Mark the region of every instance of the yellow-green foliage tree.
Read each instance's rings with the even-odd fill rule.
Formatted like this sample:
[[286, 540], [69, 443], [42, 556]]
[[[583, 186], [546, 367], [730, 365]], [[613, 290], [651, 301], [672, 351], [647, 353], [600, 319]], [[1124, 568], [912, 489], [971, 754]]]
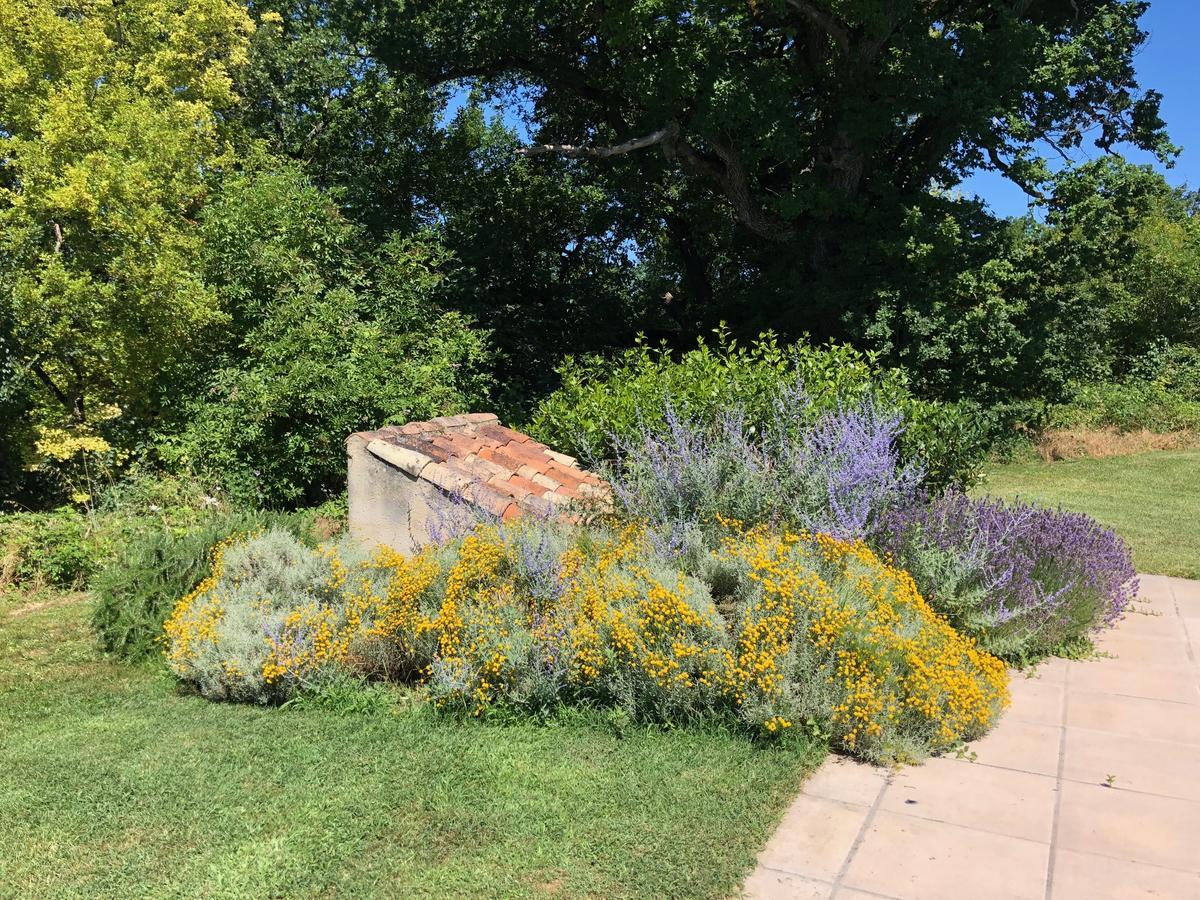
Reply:
[[161, 376], [178, 362], [203, 328], [222, 319], [216, 296], [199, 277], [197, 216], [210, 177], [229, 162], [229, 147], [222, 133], [221, 112], [235, 102], [234, 76], [245, 63], [253, 25], [244, 8], [232, 0], [89, 0], [0, 0], [0, 281], [1, 395], [23, 395], [44, 454], [57, 457], [103, 445], [102, 432], [144, 409]]

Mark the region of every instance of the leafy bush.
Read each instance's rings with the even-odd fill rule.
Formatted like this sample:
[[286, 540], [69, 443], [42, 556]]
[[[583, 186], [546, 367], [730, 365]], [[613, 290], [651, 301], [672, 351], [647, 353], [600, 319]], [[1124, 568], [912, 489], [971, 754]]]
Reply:
[[385, 549], [369, 556], [349, 542], [315, 553], [278, 530], [216, 551], [211, 575], [178, 604], [166, 627], [169, 664], [179, 676], [213, 699], [279, 701], [346, 671], [423, 683], [436, 707], [469, 715], [508, 711], [540, 713], [564, 704], [614, 709], [633, 722], [676, 724], [705, 720], [732, 722], [764, 737], [779, 737], [798, 727], [830, 734], [840, 747], [874, 760], [908, 759], [981, 734], [1006, 702], [1004, 666], [959, 636], [924, 603], [907, 575], [880, 562], [864, 545], [822, 536], [773, 535], [763, 529], [731, 534], [703, 566], [689, 572], [656, 556], [644, 528], [632, 524], [618, 531], [566, 530], [540, 521], [502, 526], [481, 525], [471, 534], [408, 559]]
[[1129, 550], [1121, 538], [1088, 516], [1015, 502], [971, 498], [952, 491], [933, 501], [890, 513], [878, 544], [911, 574], [929, 601], [961, 631], [976, 638], [984, 649], [1014, 663], [1026, 663], [1075, 646], [1095, 629], [1115, 622], [1138, 590]]
[[486, 358], [486, 336], [459, 313], [438, 308], [438, 293], [452, 261], [431, 235], [387, 241], [370, 257], [353, 253], [365, 238], [297, 168], [267, 161], [267, 169], [228, 179], [218, 200], [203, 212], [208, 281], [216, 285], [236, 327], [212, 348], [206, 371], [195, 377], [155, 442], [159, 456], [171, 467], [215, 473], [236, 501], [253, 506], [292, 506], [319, 502], [341, 491], [345, 476], [344, 437], [363, 428], [463, 411], [487, 393], [480, 368]]
[[568, 360], [561, 369], [562, 386], [540, 404], [527, 428], [538, 439], [588, 459], [613, 458], [620, 446], [635, 440], [643, 428], [663, 423], [669, 403], [681, 414], [715, 424], [732, 408], [744, 411], [746, 429], [760, 429], [775, 415], [775, 406], [801, 383], [809, 403], [800, 412], [811, 421], [840, 405], [854, 405], [870, 394], [882, 410], [902, 414], [907, 424], [900, 446], [903, 458], [922, 467], [936, 485], [973, 480], [984, 451], [984, 434], [972, 406], [925, 401], [913, 397], [903, 371], [878, 367], [876, 357], [845, 345], [830, 344], [817, 348], [803, 342], [783, 348], [769, 332], [748, 346], [740, 346], [719, 330], [713, 346], [701, 341], [696, 348], [676, 358], [667, 351], [642, 344], [610, 360], [595, 357]]
[[216, 513], [184, 528], [169, 528], [158, 522], [147, 522], [133, 532], [111, 563], [101, 570], [93, 584], [96, 601], [91, 620], [104, 649], [132, 659], [146, 658], [156, 650], [156, 639], [173, 604], [203, 579], [209, 567], [209, 550], [234, 533], [253, 531], [263, 526], [265, 518], [249, 513], [238, 514]]
[[1151, 354], [1139, 361], [1127, 378], [1121, 381], [1103, 381], [1076, 385], [1071, 402], [1051, 408], [1049, 424], [1054, 428], [1095, 429], [1113, 427], [1124, 432], [1142, 429], [1157, 433], [1184, 431], [1200, 431], [1200, 350], [1189, 347], [1175, 347], [1163, 352]]
[[782, 524], [850, 539], [866, 538], [888, 507], [909, 502], [924, 475], [915, 464], [901, 465], [896, 444], [904, 429], [899, 415], [882, 413], [869, 393], [854, 407], [837, 406], [822, 413], [813, 422], [807, 410], [812, 403], [800, 385], [781, 394], [761, 428], [749, 428], [740, 409], [727, 410], [714, 424], [694, 416], [682, 417], [667, 399], [661, 425], [644, 425], [631, 444], [614, 437], [618, 459], [605, 469], [622, 516], [647, 523], [658, 550], [668, 556], [680, 554], [696, 534], [713, 531], [720, 515], [746, 522]]
[[149, 527], [180, 529], [211, 514], [213, 510], [224, 506], [195, 480], [133, 472], [122, 480], [99, 490], [86, 508], [64, 507], [50, 511], [0, 515], [0, 585], [13, 585], [28, 589], [49, 586], [64, 589], [83, 587], [121, 551], [135, 532]]
[[0, 516], [0, 589], [11, 587], [33, 590], [43, 587], [70, 589], [82, 586], [98, 566], [100, 552], [92, 525], [87, 516], [73, 508], [66, 507], [49, 513], [17, 513]]

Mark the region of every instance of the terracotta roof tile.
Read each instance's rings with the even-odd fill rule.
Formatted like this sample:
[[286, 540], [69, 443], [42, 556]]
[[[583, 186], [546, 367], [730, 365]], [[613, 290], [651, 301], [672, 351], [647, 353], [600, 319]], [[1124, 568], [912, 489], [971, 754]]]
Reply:
[[468, 423], [476, 426], [486, 424], [498, 424], [499, 420], [497, 415], [493, 413], [469, 413], [462, 416]]
[[485, 482], [490, 486], [519, 502], [524, 499], [532, 493], [540, 495], [542, 489], [538, 488], [536, 492], [529, 490], [521, 485], [515, 484], [508, 478], [494, 477]]
[[557, 463], [552, 463], [543, 474], [548, 477], [573, 488], [584, 483], [580, 473], [576, 470], [572, 470]]
[[459, 461], [459, 465], [471, 472], [475, 476], [485, 481], [495, 478], [508, 478], [512, 471], [479, 455], [473, 453]]
[[536, 473], [530, 480], [543, 487], [548, 491], [552, 491], [560, 487], [562, 483], [541, 473]]
[[366, 443], [368, 451], [408, 475], [458, 495], [506, 521], [526, 513], [543, 516], [566, 516], [569, 505], [576, 500], [592, 498], [603, 501], [612, 495], [607, 483], [593, 474], [579, 468], [577, 461], [501, 424], [492, 413], [470, 413], [387, 427], [350, 436]]
[[432, 462], [421, 472], [421, 478], [432, 483], [448, 492], [455, 493], [460, 493], [472, 483], [470, 477], [449, 467], [446, 463]]
[[505, 448], [499, 448], [485, 447], [480, 451], [480, 455], [484, 458], [497, 464], [512, 473], [517, 473], [525, 463], [520, 459], [512, 454], [508, 453]]
[[573, 457], [548, 449], [546, 449], [546, 455], [556, 462], [567, 467], [575, 467], [578, 461]]
[[503, 447], [503, 452], [539, 472], [543, 472], [555, 463], [546, 455], [543, 450], [539, 449], [540, 445], [520, 444], [513, 442]]
[[496, 442], [501, 445], [511, 442], [522, 443], [527, 443], [533, 440], [525, 435], [497, 423], [479, 425], [476, 429], [477, 433]]
[[519, 489], [532, 494], [539, 495], [546, 491], [544, 487], [518, 474], [513, 474], [508, 478], [508, 483], [514, 488]]
[[409, 448], [382, 440], [377, 439], [368, 443], [368, 450], [376, 456], [390, 463], [413, 477], [419, 477], [424, 468], [433, 461], [429, 457]]
[[511, 497], [482, 482], [473, 482], [462, 491], [463, 497], [494, 515], [501, 516], [514, 501]]

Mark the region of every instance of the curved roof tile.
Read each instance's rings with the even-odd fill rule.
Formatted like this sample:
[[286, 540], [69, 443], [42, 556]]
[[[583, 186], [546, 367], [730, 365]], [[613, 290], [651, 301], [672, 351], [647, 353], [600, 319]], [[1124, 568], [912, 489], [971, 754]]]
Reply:
[[528, 512], [543, 515], [554, 514], [576, 499], [593, 498], [604, 503], [612, 494], [607, 482], [578, 466], [578, 461], [499, 423], [498, 417], [490, 413], [471, 413], [409, 423], [350, 435], [366, 443], [368, 452], [410, 475], [458, 495], [506, 521]]

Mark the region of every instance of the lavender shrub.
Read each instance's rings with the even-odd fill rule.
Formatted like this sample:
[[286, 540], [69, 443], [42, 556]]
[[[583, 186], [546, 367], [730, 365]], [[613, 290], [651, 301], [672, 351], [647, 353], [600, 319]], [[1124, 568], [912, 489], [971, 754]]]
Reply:
[[884, 412], [870, 395], [854, 407], [839, 406], [819, 417], [814, 426], [796, 433], [790, 408], [804, 402], [802, 385], [784, 395], [768, 437], [768, 457], [781, 463], [793, 497], [807, 501], [792, 507], [792, 525], [850, 540], [867, 537], [876, 531], [881, 516], [896, 505], [911, 503], [925, 474], [916, 464], [901, 465], [897, 443], [903, 432], [903, 418], [898, 412]]
[[809, 400], [801, 385], [783, 394], [762, 431], [748, 427], [741, 409], [726, 410], [714, 423], [682, 414], [668, 400], [662, 424], [641, 427], [634, 439], [611, 438], [617, 448], [616, 461], [607, 472], [619, 509], [626, 517], [648, 523], [656, 551], [671, 558], [711, 548], [717, 515], [753, 524], [764, 523], [824, 532], [846, 539], [866, 538], [877, 529], [881, 516], [892, 507], [910, 503], [923, 477], [916, 465], [902, 465], [895, 444], [904, 427], [901, 415], [884, 411], [869, 397], [855, 407], [840, 406], [818, 417], [814, 426], [805, 414]]
[[983, 648], [1011, 662], [1025, 663], [1078, 647], [1094, 630], [1113, 624], [1136, 594], [1138, 584], [1128, 547], [1118, 535], [1086, 515], [1017, 502], [970, 498], [955, 490], [931, 500], [888, 511], [874, 543], [912, 574], [924, 596], [959, 629], [976, 637]]

